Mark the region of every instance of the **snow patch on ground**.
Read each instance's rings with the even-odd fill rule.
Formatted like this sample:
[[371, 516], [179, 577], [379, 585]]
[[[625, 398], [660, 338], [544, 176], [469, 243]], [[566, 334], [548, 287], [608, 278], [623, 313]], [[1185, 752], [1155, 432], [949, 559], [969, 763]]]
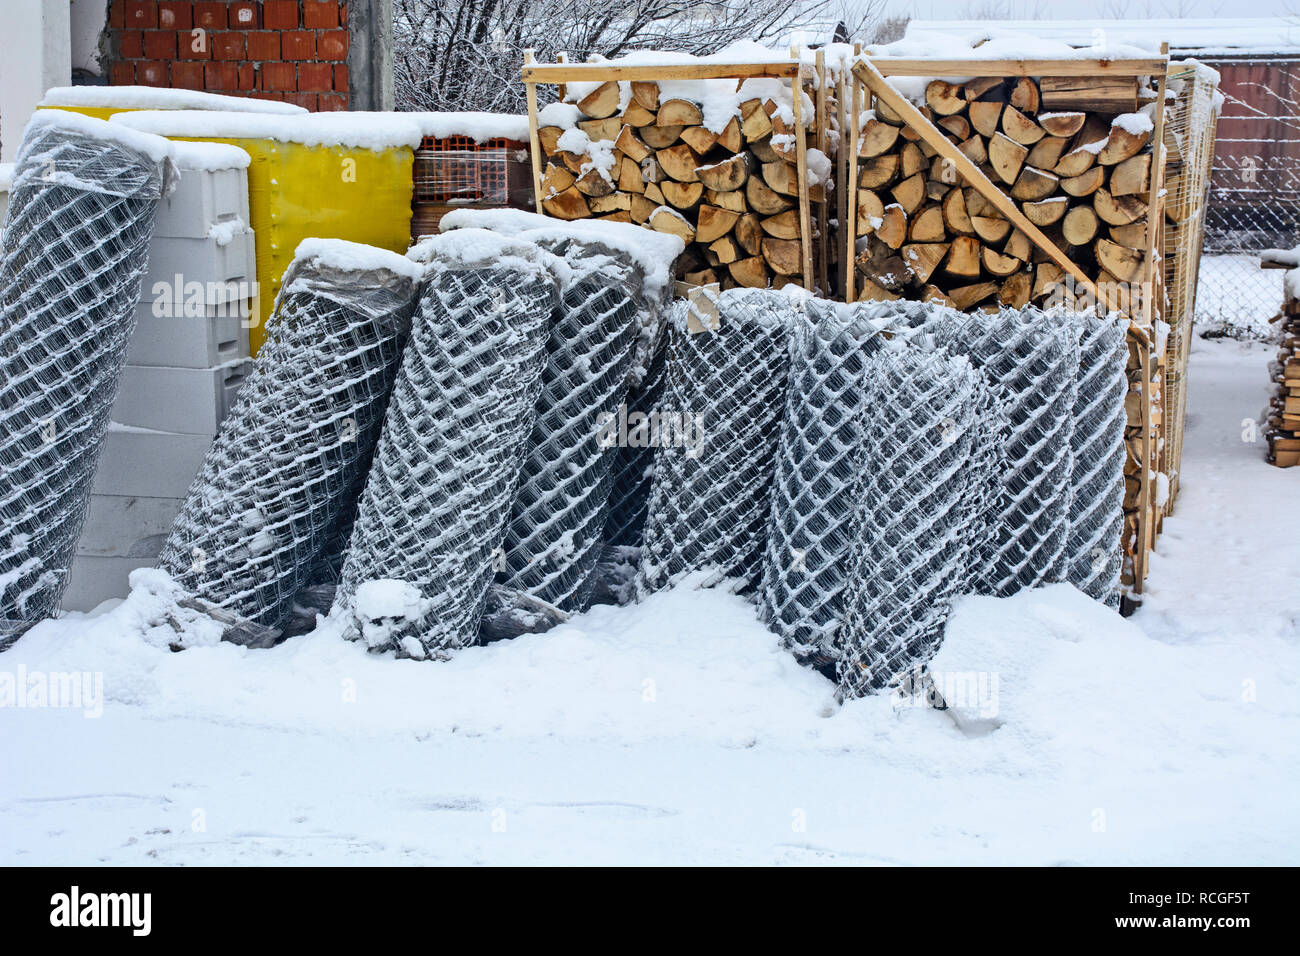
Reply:
[[[547, 632], [464, 650], [444, 664], [394, 659], [340, 639], [332, 623], [268, 651], [215, 643], [171, 652], [168, 581], [145, 571], [129, 599], [96, 616], [72, 615], [36, 626], [0, 658], [0, 669], [103, 673], [103, 717], [56, 709], [6, 709], [0, 801], [0, 860], [9, 863], [516, 863], [1293, 863], [1300, 848], [1293, 795], [1300, 782], [1300, 603], [1295, 598], [1299, 520], [1277, 504], [1295, 492], [1295, 474], [1265, 465], [1260, 444], [1243, 442], [1240, 423], [1264, 401], [1266, 348], [1196, 340], [1189, 382], [1190, 414], [1180, 498], [1154, 559], [1146, 606], [1125, 621], [1066, 585], [958, 603], [932, 670], [952, 712], [936, 712], [905, 698], [877, 697], [836, 705], [831, 682], [795, 664], [742, 598], [685, 584], [627, 608], [597, 607]], [[375, 597], [379, 610], [395, 607], [391, 588]]]

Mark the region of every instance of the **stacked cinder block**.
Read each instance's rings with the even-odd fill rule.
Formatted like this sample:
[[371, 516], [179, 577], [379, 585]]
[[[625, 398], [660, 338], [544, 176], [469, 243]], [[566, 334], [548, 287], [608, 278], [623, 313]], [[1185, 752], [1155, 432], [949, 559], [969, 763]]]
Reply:
[[161, 202], [137, 316], [103, 454], [96, 474], [87, 517], [63, 605], [70, 610], [88, 610], [107, 598], [125, 596], [129, 573], [136, 568], [153, 566], [173, 521], [215, 435], [251, 367], [248, 324], [257, 320], [254, 237], [248, 225], [247, 153], [230, 145], [177, 143], [180, 178], [175, 190]]

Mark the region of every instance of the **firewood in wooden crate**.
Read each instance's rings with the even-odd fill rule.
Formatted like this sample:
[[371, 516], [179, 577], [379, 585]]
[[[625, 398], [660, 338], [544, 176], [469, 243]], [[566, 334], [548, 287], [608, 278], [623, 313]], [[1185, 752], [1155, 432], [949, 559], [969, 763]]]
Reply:
[[1273, 388], [1265, 431], [1268, 446], [1268, 461], [1279, 467], [1294, 467], [1300, 465], [1300, 302], [1288, 299], [1284, 305], [1281, 321], [1281, 341], [1276, 359], [1270, 366]]
[[[1135, 283], [1145, 274], [1147, 200], [1152, 178], [1151, 121], [1139, 108], [1138, 80], [1133, 77], [1034, 78], [982, 77], [962, 82], [933, 80], [926, 86], [924, 107], [917, 107], [960, 152], [1008, 194], [1028, 220], [1057, 244], [1094, 282]], [[854, 262], [861, 299], [943, 297], [963, 308], [1034, 302], [1075, 294], [1061, 267], [1010, 222], [1000, 209], [956, 173], [955, 165], [905, 124], [898, 112], [877, 99], [859, 138], [856, 163], [858, 253]], [[900, 252], [904, 255], [901, 280], [898, 270]], [[937, 262], [930, 262], [937, 249], [944, 249]]]
[[[718, 281], [723, 288], [804, 282], [805, 252], [804, 219], [799, 208], [801, 193], [817, 204], [827, 197], [821, 184], [801, 182], [794, 129], [789, 109], [767, 96], [739, 101], [736, 112], [718, 130], [705, 125], [702, 106], [687, 99], [663, 95], [658, 83], [642, 81], [622, 85], [612, 81], [598, 86], [578, 100], [576, 118], [561, 110], [550, 113], [563, 123], [549, 122], [544, 110], [537, 136], [543, 154], [542, 205], [547, 214], [566, 219], [598, 217], [627, 221], [680, 236], [689, 245], [675, 269], [677, 276], [692, 281]], [[908, 187], [908, 204], [912, 209], [925, 202], [924, 179]], [[899, 139], [899, 128], [882, 124], [881, 152]], [[885, 171], [890, 186], [897, 178]]]

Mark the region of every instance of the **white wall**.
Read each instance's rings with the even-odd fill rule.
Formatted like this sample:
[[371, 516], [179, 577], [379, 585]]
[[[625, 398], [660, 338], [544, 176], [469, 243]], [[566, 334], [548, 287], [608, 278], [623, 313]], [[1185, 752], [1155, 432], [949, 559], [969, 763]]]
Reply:
[[100, 61], [100, 37], [107, 24], [108, 12], [107, 0], [70, 0], [71, 68], [85, 70], [98, 75], [103, 75], [104, 69]]
[[0, 38], [0, 162], [14, 162], [24, 127], [47, 88], [71, 84], [70, 7], [68, 0], [5, 0], [5, 16]]

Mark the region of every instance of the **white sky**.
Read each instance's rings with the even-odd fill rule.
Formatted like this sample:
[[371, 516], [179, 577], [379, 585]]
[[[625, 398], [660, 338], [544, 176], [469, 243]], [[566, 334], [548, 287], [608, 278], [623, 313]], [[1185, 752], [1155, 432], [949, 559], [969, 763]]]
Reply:
[[1066, 3], [1061, 0], [886, 0], [888, 13], [908, 13], [916, 19], [959, 19], [963, 18], [1024, 19], [1231, 17], [1258, 17], [1300, 14], [1300, 0], [1252, 0], [1248, 4], [1237, 0], [1070, 0]]

